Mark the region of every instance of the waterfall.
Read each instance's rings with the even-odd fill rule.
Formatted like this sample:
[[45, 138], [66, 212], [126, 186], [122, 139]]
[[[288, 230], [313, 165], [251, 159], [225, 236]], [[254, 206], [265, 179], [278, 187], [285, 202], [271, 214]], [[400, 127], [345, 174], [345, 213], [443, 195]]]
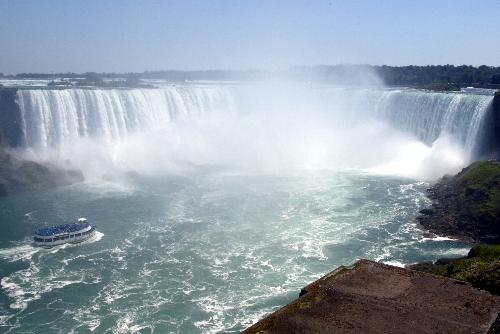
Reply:
[[[361, 140], [372, 121], [389, 125], [396, 132], [405, 134], [430, 148], [440, 138], [447, 138], [459, 146], [465, 161], [470, 160], [487, 130], [483, 126], [494, 96], [486, 94], [429, 92], [411, 89], [388, 89], [344, 88], [328, 86], [312, 86], [274, 87], [254, 85], [180, 84], [159, 88], [131, 89], [22, 89], [17, 92], [24, 146], [39, 151], [64, 147], [66, 154], [71, 151], [81, 139], [92, 139], [94, 143], [116, 148], [118, 143], [128, 140], [127, 145], [134, 147], [138, 155], [150, 145], [149, 133], [162, 134], [160, 139], [157, 135], [156, 153], [148, 152], [148, 157], [163, 154], [166, 161], [190, 151], [189, 160], [212, 155], [211, 163], [216, 163], [221, 156], [229, 160], [236, 156], [243, 165], [254, 159], [283, 161], [292, 156], [294, 162], [304, 160], [319, 161], [327, 156], [336, 156], [336, 161], [329, 160], [328, 165], [335, 165], [346, 156], [348, 160], [355, 154], [367, 156], [384, 146], [386, 154], [390, 155], [388, 147], [402, 137], [392, 138], [391, 130], [375, 134], [376, 138]], [[211, 119], [204, 127], [197, 121]], [[167, 147], [172, 151], [169, 156], [165, 151]], [[349, 147], [353, 142], [360, 147]], [[125, 152], [130, 148], [122, 148], [120, 152]], [[230, 119], [219, 116], [230, 115]]]
[[376, 113], [379, 117], [387, 119], [399, 129], [412, 133], [425, 143], [429, 145], [443, 134], [451, 135], [469, 150], [474, 149], [478, 138], [481, 123], [491, 105], [493, 97], [488, 95], [478, 95], [458, 93], [434, 93], [418, 91], [405, 91], [397, 90], [384, 93], [376, 104]]
[[363, 89], [329, 88], [322, 92], [321, 97], [331, 105], [335, 106], [336, 112], [350, 112], [355, 118], [376, 119], [389, 122], [395, 129], [407, 132], [415, 136], [427, 145], [430, 145], [443, 134], [451, 136], [469, 150], [473, 150], [478, 140], [481, 136], [480, 129], [483, 121], [491, 107], [493, 96], [486, 94], [475, 94], [456, 92], [451, 93], [432, 92], [410, 89]]
[[17, 97], [21, 112], [23, 137], [26, 147], [54, 147], [68, 142], [77, 138], [97, 137], [107, 141], [120, 139], [135, 131], [160, 129], [176, 119], [198, 117], [206, 113], [231, 111], [234, 107], [231, 95], [228, 90], [218, 87], [177, 87], [174, 86], [160, 89], [75, 89], [53, 90], [44, 89], [32, 90], [18, 90]]

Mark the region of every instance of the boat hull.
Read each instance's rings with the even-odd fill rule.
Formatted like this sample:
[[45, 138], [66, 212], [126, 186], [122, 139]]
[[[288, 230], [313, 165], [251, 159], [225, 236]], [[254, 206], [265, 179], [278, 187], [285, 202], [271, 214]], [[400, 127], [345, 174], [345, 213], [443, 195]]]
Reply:
[[73, 233], [68, 233], [60, 235], [54, 236], [51, 238], [45, 238], [43, 239], [39, 238], [35, 238], [34, 243], [33, 241], [34, 246], [46, 248], [50, 248], [61, 245], [69, 243], [73, 243], [74, 244], [83, 242], [90, 239], [95, 236], [96, 230], [94, 226], [89, 226], [91, 228], [85, 231], [80, 231]]

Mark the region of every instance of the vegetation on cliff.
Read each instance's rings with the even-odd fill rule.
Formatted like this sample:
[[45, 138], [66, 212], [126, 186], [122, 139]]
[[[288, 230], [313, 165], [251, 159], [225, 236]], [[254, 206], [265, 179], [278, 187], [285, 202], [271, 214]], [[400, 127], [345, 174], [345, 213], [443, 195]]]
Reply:
[[435, 83], [424, 85], [417, 85], [416, 88], [429, 90], [434, 91], [447, 91], [445, 92], [452, 91], [461, 91], [461, 87], [457, 84], [455, 83], [451, 83], [447, 82], [449, 83]]
[[411, 269], [422, 271], [471, 283], [474, 287], [485, 290], [500, 296], [500, 245], [477, 245], [471, 249], [467, 257], [456, 259], [440, 259], [434, 263], [430, 262], [425, 262], [410, 266]]
[[456, 237], [469, 241], [491, 243], [500, 243], [500, 163], [496, 161], [481, 161], [472, 164], [455, 176], [445, 176], [429, 190], [429, 197], [433, 200], [432, 207], [421, 211], [422, 215], [418, 217], [419, 222], [427, 229], [437, 234]]
[[462, 87], [472, 86], [477, 87], [487, 87], [494, 88], [500, 86], [500, 67], [487, 66], [483, 65], [478, 67], [463, 65], [459, 66], [445, 65], [411, 66], [396, 67], [388, 66], [377, 66], [377, 72], [382, 78], [386, 84], [391, 85], [425, 86], [441, 84], [445, 84], [456, 85]]
[[[436, 183], [429, 191], [429, 196], [433, 201], [432, 207], [421, 211], [422, 215], [418, 219], [425, 228], [439, 235], [452, 236], [475, 242], [500, 243], [500, 162], [491, 160], [475, 162], [454, 176], [446, 176]], [[434, 262], [425, 262], [410, 266], [411, 269], [427, 272], [446, 277], [469, 282], [475, 287], [486, 290], [494, 294], [500, 295], [500, 245], [477, 245], [471, 249], [467, 257], [455, 259], [441, 259]]]

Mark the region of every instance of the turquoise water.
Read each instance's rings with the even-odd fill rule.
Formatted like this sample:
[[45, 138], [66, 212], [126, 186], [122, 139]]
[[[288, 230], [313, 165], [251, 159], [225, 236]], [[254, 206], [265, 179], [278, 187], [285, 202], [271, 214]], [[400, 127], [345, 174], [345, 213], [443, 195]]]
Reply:
[[[214, 172], [156, 178], [140, 178], [132, 183], [85, 183], [42, 193], [15, 196], [0, 199], [2, 230], [0, 237], [0, 333], [232, 333], [240, 331], [268, 313], [296, 298], [302, 287], [341, 264], [348, 264], [361, 257], [398, 265], [445, 256], [464, 254], [467, 250], [466, 245], [443, 238], [433, 239], [425, 238], [414, 220], [418, 211], [429, 203], [425, 196], [426, 183], [410, 179], [374, 175], [356, 171], [342, 172], [324, 171], [304, 174], [276, 175], [227, 174]], [[102, 234], [92, 242], [40, 251], [30, 246], [31, 233], [38, 227], [72, 221], [82, 215], [95, 225]]]

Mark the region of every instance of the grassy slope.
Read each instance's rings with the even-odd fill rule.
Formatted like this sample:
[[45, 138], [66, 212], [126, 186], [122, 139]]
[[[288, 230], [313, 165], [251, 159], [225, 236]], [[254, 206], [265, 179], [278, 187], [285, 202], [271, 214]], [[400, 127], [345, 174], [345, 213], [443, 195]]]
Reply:
[[458, 174], [454, 181], [458, 187], [455, 188], [459, 190], [458, 198], [463, 200], [463, 203], [470, 211], [490, 216], [492, 218], [498, 217], [500, 213], [500, 163], [485, 161], [481, 161], [473, 164], [462, 173]]
[[469, 282], [477, 288], [483, 289], [500, 296], [500, 245], [479, 245], [472, 248], [467, 258], [454, 259], [449, 261], [449, 263], [439, 264], [439, 260], [435, 265], [430, 262], [418, 264], [411, 267], [411, 269], [427, 272], [438, 275]]
[[[467, 235], [476, 235], [476, 239], [487, 236], [491, 236], [490, 241], [498, 242], [500, 210], [500, 163], [496, 161], [477, 161], [454, 176], [448, 176], [438, 183], [436, 187], [435, 199], [440, 211], [446, 216], [451, 217], [450, 222], [457, 222], [456, 227]], [[412, 269], [428, 272], [438, 275], [469, 282], [475, 287], [489, 291], [500, 296], [500, 245], [496, 244], [489, 245], [478, 245], [473, 247], [466, 258], [454, 259], [440, 259], [434, 264], [430, 262], [421, 263], [411, 266]], [[443, 221], [440, 216], [430, 216], [429, 223], [438, 225]], [[445, 226], [448, 221], [444, 220]]]

